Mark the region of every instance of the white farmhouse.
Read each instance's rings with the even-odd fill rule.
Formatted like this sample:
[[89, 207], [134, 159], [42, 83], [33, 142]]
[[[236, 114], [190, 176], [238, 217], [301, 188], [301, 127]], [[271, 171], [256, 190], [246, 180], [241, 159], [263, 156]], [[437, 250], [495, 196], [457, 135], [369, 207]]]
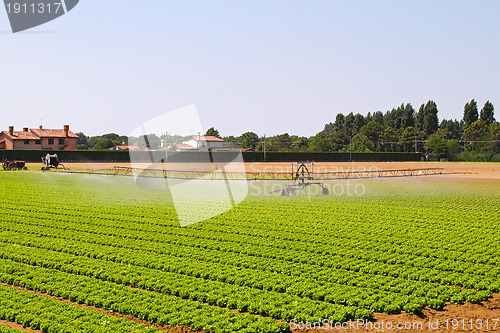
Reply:
[[176, 150], [180, 151], [185, 150], [193, 150], [204, 151], [222, 149], [224, 148], [224, 140], [214, 136], [192, 136], [191, 138], [184, 140], [182, 144], [176, 145]]

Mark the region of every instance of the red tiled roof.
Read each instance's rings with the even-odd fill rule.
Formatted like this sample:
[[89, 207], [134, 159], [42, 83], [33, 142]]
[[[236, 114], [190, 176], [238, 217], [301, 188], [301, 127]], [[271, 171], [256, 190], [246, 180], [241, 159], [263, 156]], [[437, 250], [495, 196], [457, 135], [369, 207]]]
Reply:
[[[214, 136], [201, 136], [200, 139], [201, 141], [212, 142], [224, 142], [224, 140]], [[198, 136], [192, 136], [192, 139], [198, 141]]]
[[12, 135], [11, 135], [9, 131], [2, 131], [1, 133], [13, 139], [14, 140], [37, 140], [41, 139], [34, 134], [30, 132], [18, 131], [14, 131]]
[[68, 130], [68, 136], [66, 136], [65, 131], [62, 129], [31, 129], [31, 132], [35, 134], [37, 136], [41, 138], [67, 138], [65, 137], [74, 138], [78, 138], [78, 136], [72, 132]]

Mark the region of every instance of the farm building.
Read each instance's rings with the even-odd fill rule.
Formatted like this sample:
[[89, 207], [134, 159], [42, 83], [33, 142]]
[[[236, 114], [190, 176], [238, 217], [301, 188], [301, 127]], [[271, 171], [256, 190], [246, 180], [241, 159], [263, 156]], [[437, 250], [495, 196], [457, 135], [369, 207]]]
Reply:
[[195, 150], [204, 151], [222, 149], [224, 148], [224, 140], [214, 136], [192, 136], [190, 139], [184, 140], [182, 144], [176, 144], [176, 150], [180, 151], [185, 150]]
[[15, 131], [13, 126], [9, 126], [9, 131], [2, 131], [0, 134], [0, 149], [13, 150], [13, 149], [20, 150], [50, 149], [53, 150], [76, 150], [76, 144], [78, 136], [69, 130], [69, 125], [64, 125], [64, 129], [43, 129], [41, 125], [39, 129], [31, 129], [25, 128], [21, 131]]
[[135, 145], [117, 145], [107, 149], [110, 150], [135, 150], [148, 151], [149, 149]]

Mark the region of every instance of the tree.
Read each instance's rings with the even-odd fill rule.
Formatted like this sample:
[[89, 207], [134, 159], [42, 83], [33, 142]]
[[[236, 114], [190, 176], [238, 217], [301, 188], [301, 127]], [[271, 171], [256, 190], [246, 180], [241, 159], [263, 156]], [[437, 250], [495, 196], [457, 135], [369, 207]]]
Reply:
[[359, 133], [352, 138], [351, 147], [351, 151], [354, 152], [359, 153], [366, 152], [370, 152], [374, 150], [374, 146], [373, 142], [369, 140], [367, 136], [361, 133]]
[[386, 112], [384, 116], [384, 123], [385, 127], [391, 127], [397, 129], [399, 129], [399, 124], [397, 124], [396, 116], [397, 112], [396, 109], [393, 108], [392, 110]]
[[427, 137], [438, 130], [439, 124], [438, 117], [438, 113], [437, 104], [433, 101], [431, 100], [426, 103], [424, 110], [423, 123], [423, 130], [425, 133]]
[[494, 108], [493, 104], [489, 101], [487, 101], [484, 106], [481, 110], [480, 115], [480, 119], [485, 123], [488, 125], [492, 124], [495, 122], [494, 113]]
[[344, 128], [345, 124], [345, 118], [343, 114], [342, 113], [338, 113], [340, 114], [337, 114], [334, 125], [334, 131], [335, 133], [342, 130]]
[[382, 112], [380, 111], [378, 111], [373, 114], [373, 121], [374, 121], [380, 124], [380, 125], [384, 125], [384, 117]]
[[305, 137], [297, 137], [291, 146], [292, 151], [302, 152], [307, 150], [309, 142], [309, 140]]
[[346, 129], [346, 133], [349, 137], [353, 135], [354, 119], [355, 118], [353, 113], [351, 111], [344, 119], [344, 128]]
[[292, 141], [293, 141], [288, 133], [283, 133], [285, 134], [280, 134], [273, 137], [270, 137], [268, 141], [269, 143], [269, 151], [288, 151], [291, 145]]
[[75, 134], [78, 136], [77, 141], [77, 145], [83, 145], [83, 144], [87, 145], [88, 143], [88, 139], [86, 135], [82, 132], [79, 132]]
[[365, 118], [365, 124], [369, 123], [369, 122], [373, 121], [373, 117], [371, 113], [369, 111], [367, 115]]
[[105, 150], [114, 146], [114, 144], [112, 140], [108, 138], [101, 138], [93, 148], [93, 150]]
[[429, 136], [429, 140], [425, 143], [425, 147], [426, 151], [427, 151], [434, 154], [439, 158], [444, 157], [447, 155], [447, 149], [446, 138], [448, 134], [447, 134], [446, 130], [439, 130]]
[[326, 124], [324, 127], [323, 132], [328, 135], [333, 135], [335, 132], [335, 128], [334, 124], [330, 122], [331, 123]]
[[491, 142], [487, 144], [486, 149], [494, 150], [498, 153], [500, 150], [500, 122], [496, 122], [491, 125], [490, 126], [490, 138]]
[[398, 142], [398, 137], [393, 128], [391, 127], [387, 127], [382, 133], [379, 139], [381, 141], [384, 148], [383, 150], [386, 151], [394, 151], [393, 147], [395, 142]]
[[311, 138], [309, 148], [308, 150], [314, 152], [331, 152], [333, 149], [332, 141], [330, 137], [328, 136], [323, 132], [320, 132]]
[[243, 134], [242, 134], [240, 138], [241, 146], [243, 148], [255, 149], [259, 141], [258, 135], [253, 132], [247, 132]]
[[489, 139], [489, 134], [488, 127], [482, 120], [478, 120], [473, 123], [465, 130], [464, 135], [464, 139], [471, 141], [471, 145], [470, 146], [472, 150], [482, 147], [484, 143], [476, 141], [485, 141]]
[[411, 104], [409, 102], [404, 108], [402, 112], [401, 127], [401, 128], [414, 127], [415, 125], [415, 112]]
[[210, 127], [212, 128], [209, 128], [205, 134], [205, 136], [213, 136], [218, 138], [222, 138], [221, 137], [218, 130], [214, 129], [214, 127]]
[[462, 133], [460, 127], [461, 129], [460, 123], [456, 120], [449, 120], [443, 119], [439, 127], [441, 131], [442, 130], [446, 130], [448, 136], [447, 139], [460, 139]]
[[471, 101], [465, 104], [464, 111], [463, 122], [464, 120], [464, 128], [466, 129], [479, 119], [479, 117], [477, 109], [477, 104], [476, 102], [473, 98]]
[[341, 150], [344, 146], [348, 145], [350, 141], [350, 137], [347, 134], [346, 129], [341, 129], [343, 130], [338, 131], [333, 135], [332, 139], [333, 147], [333, 151], [337, 151]]
[[377, 145], [379, 141], [379, 137], [382, 135], [384, 129], [383, 126], [378, 123], [374, 121], [370, 122], [364, 126], [362, 128], [360, 132], [366, 136], [371, 141], [376, 145]]
[[366, 124], [366, 122], [364, 116], [358, 113], [354, 117], [353, 126], [353, 130], [352, 135], [360, 133], [361, 128]]
[[109, 139], [113, 141], [117, 140], [120, 136], [118, 134], [114, 133], [107, 133], [109, 134], [105, 134], [100, 137], [104, 138]]
[[414, 127], [409, 127], [405, 128], [401, 135], [400, 140], [405, 143], [405, 151], [408, 152], [409, 150], [409, 146], [413, 143], [418, 139], [418, 133], [415, 129]]

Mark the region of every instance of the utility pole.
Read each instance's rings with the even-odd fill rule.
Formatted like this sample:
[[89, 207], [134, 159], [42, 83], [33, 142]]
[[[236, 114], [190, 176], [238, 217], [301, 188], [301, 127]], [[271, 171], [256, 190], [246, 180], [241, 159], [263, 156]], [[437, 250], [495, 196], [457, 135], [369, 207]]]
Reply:
[[266, 134], [264, 134], [264, 145], [263, 149], [264, 155], [264, 162], [266, 162]]

